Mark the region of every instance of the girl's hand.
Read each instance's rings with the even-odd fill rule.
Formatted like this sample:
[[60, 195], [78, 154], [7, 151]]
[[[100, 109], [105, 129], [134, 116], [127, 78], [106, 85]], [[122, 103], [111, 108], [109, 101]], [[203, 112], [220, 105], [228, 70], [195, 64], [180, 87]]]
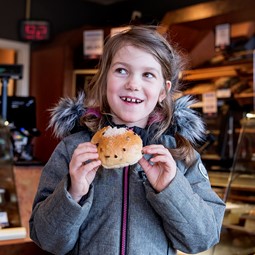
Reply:
[[70, 184], [69, 192], [75, 201], [76, 199], [77, 203], [81, 198], [83, 196], [88, 193], [90, 184], [91, 184], [95, 177], [96, 172], [100, 166], [101, 162], [98, 158], [97, 147], [89, 142], [85, 142], [87, 143], [82, 143], [78, 145], [73, 154], [71, 160], [69, 164], [69, 171], [71, 179], [71, 186]]
[[163, 190], [168, 186], [175, 176], [176, 174], [176, 164], [172, 156], [167, 148], [166, 148], [162, 145], [149, 145], [144, 147], [143, 148], [143, 153], [146, 154], [152, 154], [152, 157], [149, 162], [143, 157], [143, 158], [139, 160], [139, 163], [142, 167], [148, 179], [152, 186], [157, 192], [161, 192]]

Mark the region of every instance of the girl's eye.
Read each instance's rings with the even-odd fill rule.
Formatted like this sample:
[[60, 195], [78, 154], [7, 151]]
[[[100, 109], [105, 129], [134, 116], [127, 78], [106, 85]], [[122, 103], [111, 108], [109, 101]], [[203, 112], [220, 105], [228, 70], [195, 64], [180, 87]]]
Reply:
[[128, 71], [123, 68], [118, 68], [114, 71], [120, 74], [126, 74], [127, 72]]
[[151, 73], [147, 72], [149, 73], [145, 73], [144, 76], [148, 78], [152, 78], [156, 76], [155, 75]]

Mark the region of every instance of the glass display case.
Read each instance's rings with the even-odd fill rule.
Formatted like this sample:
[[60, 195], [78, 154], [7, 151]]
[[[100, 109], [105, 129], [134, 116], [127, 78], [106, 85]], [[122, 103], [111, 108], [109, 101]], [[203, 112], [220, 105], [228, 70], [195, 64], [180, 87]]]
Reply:
[[13, 169], [13, 153], [11, 139], [10, 135], [10, 131], [8, 127], [4, 126], [2, 122], [0, 122], [0, 230], [6, 228], [11, 228], [20, 227], [21, 223], [20, 218], [18, 202], [15, 183]]
[[[239, 137], [233, 161], [233, 164], [229, 176], [224, 196], [224, 201], [233, 200], [239, 200], [247, 202], [255, 203], [255, 150], [255, 114], [249, 112], [241, 121], [241, 128]], [[241, 191], [248, 189], [249, 194], [244, 194], [244, 197], [239, 191], [239, 196], [234, 194], [234, 190], [239, 187]], [[249, 179], [251, 181], [248, 183]]]
[[[223, 223], [222, 233], [221, 237], [221, 249], [225, 247], [225, 254], [236, 254], [251, 255], [255, 254], [255, 114], [248, 114], [241, 122], [241, 128], [232, 166], [227, 180], [223, 199], [225, 200], [227, 206]], [[216, 250], [214, 254], [216, 254], [220, 247], [217, 246], [213, 248]]]

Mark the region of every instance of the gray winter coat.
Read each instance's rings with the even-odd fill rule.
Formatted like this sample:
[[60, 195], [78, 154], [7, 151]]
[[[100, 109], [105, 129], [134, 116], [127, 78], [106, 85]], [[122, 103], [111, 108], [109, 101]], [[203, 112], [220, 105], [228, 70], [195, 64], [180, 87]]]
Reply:
[[[30, 236], [41, 248], [54, 254], [105, 255], [114, 255], [121, 254], [123, 239], [125, 244], [126, 255], [157, 255], [176, 254], [176, 249], [188, 253], [197, 253], [207, 249], [216, 244], [219, 240], [222, 221], [225, 209], [225, 205], [211, 188], [207, 173], [197, 153], [197, 159], [192, 166], [187, 168], [183, 162], [177, 161], [177, 172], [176, 176], [167, 188], [160, 193], [156, 193], [147, 180], [139, 164], [122, 169], [99, 169], [87, 195], [78, 203], [74, 201], [68, 192], [68, 187], [70, 180], [68, 169], [73, 152], [79, 143], [89, 141], [91, 137], [88, 132], [82, 131], [66, 137], [59, 143], [43, 170], [38, 190], [34, 202], [30, 223]], [[166, 134], [163, 138], [165, 146], [170, 147], [176, 146], [172, 136]]]

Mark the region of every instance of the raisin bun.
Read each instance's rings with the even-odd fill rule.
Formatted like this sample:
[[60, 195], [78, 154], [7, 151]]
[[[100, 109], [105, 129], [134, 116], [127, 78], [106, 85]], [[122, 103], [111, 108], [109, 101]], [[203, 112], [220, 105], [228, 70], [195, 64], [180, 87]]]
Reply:
[[137, 163], [142, 157], [142, 150], [143, 144], [140, 136], [131, 130], [122, 127], [120, 128], [115, 127], [107, 126], [96, 132], [92, 138], [91, 142], [97, 146], [99, 157], [101, 161], [104, 168], [116, 168], [123, 167]]

